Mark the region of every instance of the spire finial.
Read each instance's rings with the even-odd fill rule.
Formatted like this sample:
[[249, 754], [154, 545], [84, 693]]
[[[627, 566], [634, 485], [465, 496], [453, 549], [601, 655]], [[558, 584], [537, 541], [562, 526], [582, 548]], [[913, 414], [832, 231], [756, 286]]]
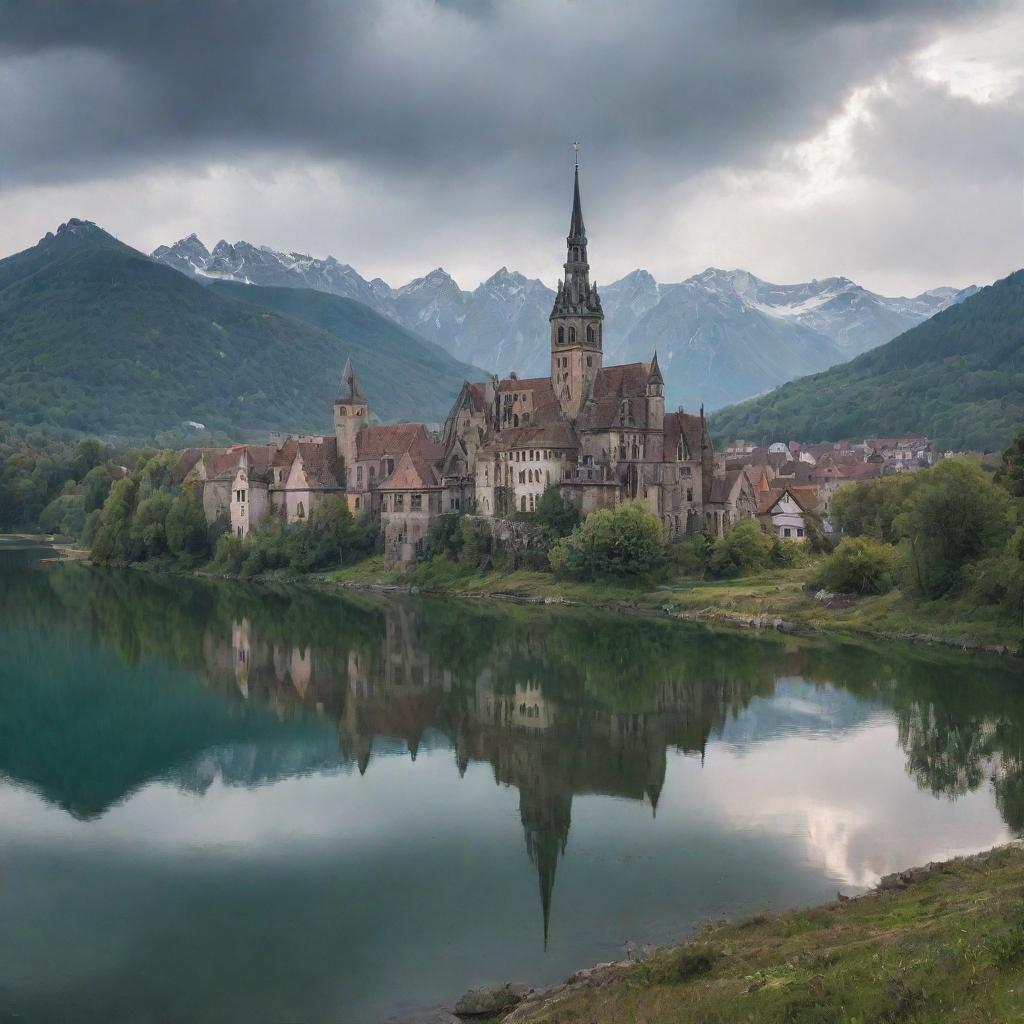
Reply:
[[575, 140], [572, 144], [574, 151], [575, 162], [575, 166], [578, 167], [579, 159], [580, 142]]

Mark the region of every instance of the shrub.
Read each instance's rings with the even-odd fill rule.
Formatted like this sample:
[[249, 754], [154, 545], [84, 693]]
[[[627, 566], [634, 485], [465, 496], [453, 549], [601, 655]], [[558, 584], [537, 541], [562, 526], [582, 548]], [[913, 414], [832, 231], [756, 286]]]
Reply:
[[549, 554], [550, 567], [558, 574], [576, 576], [592, 579], [602, 575], [623, 576], [645, 576], [664, 562], [667, 536], [659, 518], [644, 504], [634, 502], [621, 505], [613, 509], [602, 509], [592, 513], [567, 536], [554, 543]]
[[216, 571], [236, 575], [240, 572], [245, 558], [242, 540], [230, 533], [224, 533], [217, 540], [211, 568]]
[[868, 537], [847, 537], [842, 540], [833, 553], [826, 558], [816, 579], [816, 585], [835, 592], [867, 594], [880, 594], [886, 592], [894, 585], [901, 559], [897, 548]]
[[668, 545], [666, 558], [669, 574], [703, 578], [709, 567], [713, 548], [713, 544], [705, 534], [696, 534], [695, 535], [678, 539]]
[[710, 572], [716, 577], [732, 577], [751, 572], [763, 571], [772, 565], [780, 542], [764, 531], [754, 519], [745, 519], [730, 528], [723, 536], [716, 539], [713, 545], [709, 565]]

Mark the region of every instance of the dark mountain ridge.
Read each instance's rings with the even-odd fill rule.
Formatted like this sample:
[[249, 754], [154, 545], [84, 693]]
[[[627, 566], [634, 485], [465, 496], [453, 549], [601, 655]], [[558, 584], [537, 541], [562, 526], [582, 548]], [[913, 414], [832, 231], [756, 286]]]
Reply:
[[[223, 435], [243, 437], [274, 429], [313, 432], [330, 430], [332, 403], [346, 356], [356, 361], [374, 413], [382, 419], [442, 420], [464, 379], [481, 375], [434, 345], [357, 302], [325, 295], [332, 307], [330, 316], [297, 318], [272, 308], [277, 299], [270, 288], [262, 305], [262, 289], [210, 289], [130, 248], [90, 222], [72, 219], [29, 249], [0, 261], [0, 355], [5, 371], [0, 382], [0, 420], [45, 431], [101, 434], [135, 440], [149, 439], [192, 422]], [[318, 293], [296, 293], [295, 307], [321, 305]]]
[[1003, 449], [1024, 423], [1024, 270], [1019, 270], [944, 310], [886, 344], [861, 355], [850, 362], [782, 385], [765, 395], [721, 410], [712, 417], [712, 429], [720, 441], [741, 437], [774, 440], [830, 441], [918, 433], [932, 437], [943, 448], [993, 451]]

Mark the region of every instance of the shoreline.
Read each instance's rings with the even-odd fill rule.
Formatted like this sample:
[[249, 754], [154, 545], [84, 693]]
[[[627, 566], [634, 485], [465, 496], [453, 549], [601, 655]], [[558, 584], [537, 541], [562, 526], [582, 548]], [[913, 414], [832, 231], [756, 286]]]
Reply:
[[[652, 589], [605, 583], [562, 582], [547, 574], [525, 572], [472, 574], [471, 581], [481, 586], [465, 586], [466, 577], [457, 577], [448, 582], [411, 582], [400, 576], [377, 572], [366, 577], [367, 564], [378, 561], [372, 559], [336, 570], [299, 575], [261, 574], [246, 580], [202, 569], [182, 569], [148, 562], [119, 567], [140, 571], [262, 585], [298, 585], [329, 592], [346, 591], [431, 597], [513, 604], [526, 607], [561, 607], [708, 625], [726, 629], [917, 645], [951, 649], [973, 654], [1018, 657], [1024, 655], [1024, 636], [1001, 623], [997, 631], [1001, 639], [994, 641], [970, 634], [954, 635], [918, 629], [885, 629], [830, 614], [830, 609], [816, 605], [799, 588], [801, 576], [792, 572], [715, 582], [689, 580]], [[45, 542], [59, 556], [52, 561], [75, 561], [90, 565], [89, 551]], [[852, 605], [852, 610], [893, 596], [860, 599]], [[745, 602], [758, 605], [749, 611], [728, 606]], [[689, 602], [672, 599], [680, 596], [698, 598]], [[492, 584], [505, 585], [505, 589], [495, 589]], [[732, 591], [741, 594], [738, 603]]]
[[[811, 620], [787, 617], [780, 609], [749, 613], [731, 610], [710, 604], [701, 608], [680, 607], [671, 603], [644, 602], [642, 598], [657, 598], [657, 592], [637, 590], [636, 600], [612, 599], [583, 599], [563, 594], [540, 595], [511, 591], [424, 586], [412, 583], [359, 581], [329, 578], [321, 573], [306, 577], [289, 578], [288, 582], [303, 582], [321, 589], [447, 597], [468, 601], [482, 600], [536, 607], [555, 606], [596, 610], [612, 613], [712, 625], [735, 629], [778, 632], [792, 635], [823, 636], [945, 647], [971, 653], [1017, 657], [1023, 653], [1021, 640], [1011, 643], [990, 643], [977, 639], [924, 632], [883, 630], [840, 620]], [[262, 583], [266, 577], [253, 577]]]
[[[539, 990], [507, 985], [465, 994], [449, 1019], [454, 1023], [475, 1019], [488, 1024], [537, 1024], [575, 1021], [596, 1024], [630, 1018], [646, 1024], [704, 1018], [686, 1014], [714, 1003], [717, 1021], [791, 1020], [785, 1001], [802, 1008], [808, 1001], [801, 988], [808, 988], [819, 1009], [850, 1010], [849, 1002], [869, 998], [861, 990], [862, 981], [878, 982], [877, 964], [894, 955], [898, 970], [903, 970], [908, 946], [923, 943], [939, 960], [953, 960], [936, 936], [949, 937], [971, 979], [961, 992], [954, 982], [953, 994], [966, 1000], [1017, 995], [1006, 983], [1019, 977], [1024, 958], [1024, 924], [1002, 921], [996, 909], [1019, 913], [1019, 890], [1024, 877], [1024, 840], [1017, 840], [981, 852], [893, 872], [866, 892], [807, 908], [710, 925], [687, 941], [647, 951], [638, 958], [600, 963], [574, 972], [565, 981]], [[515, 1005], [484, 1014], [459, 1013], [469, 997], [515, 1000]], [[990, 972], [1009, 976], [981, 983], [981, 993], [971, 991], [983, 960]], [[923, 970], [915, 1002], [929, 1003], [928, 971]], [[980, 941], [965, 949], [964, 938], [974, 928]], [[898, 986], [887, 994], [901, 1003], [905, 994]], [[861, 1019], [855, 1016], [807, 1017], [814, 1020]], [[949, 982], [946, 976], [931, 980], [936, 989]], [[831, 973], [836, 974], [836, 985], [820, 984]], [[960, 1016], [941, 1016], [920, 1019], [959, 1020]], [[945, 1009], [958, 1014], [958, 1007], [945, 1004]], [[837, 969], [847, 959], [846, 971]]]

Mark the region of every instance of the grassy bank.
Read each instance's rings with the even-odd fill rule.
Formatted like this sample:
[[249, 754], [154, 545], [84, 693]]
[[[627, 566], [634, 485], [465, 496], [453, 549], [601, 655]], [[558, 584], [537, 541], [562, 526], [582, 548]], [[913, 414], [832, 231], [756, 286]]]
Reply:
[[660, 952], [638, 963], [610, 965], [582, 973], [565, 988], [520, 1007], [508, 1020], [536, 1024], [675, 1024], [686, 1021], [725, 1024], [874, 1024], [1024, 1021], [1024, 851], [1013, 845], [977, 857], [946, 863], [905, 888], [875, 892], [854, 900], [709, 929], [691, 944]]
[[528, 570], [483, 572], [442, 559], [420, 564], [405, 574], [387, 567], [379, 556], [317, 577], [319, 581], [342, 586], [408, 586], [426, 592], [476, 598], [501, 598], [525, 601], [564, 601], [592, 607], [622, 609], [710, 621], [731, 622], [741, 625], [770, 625], [780, 619], [791, 628], [875, 637], [926, 640], [964, 646], [1020, 651], [1023, 631], [1000, 615], [997, 610], [962, 599], [947, 598], [930, 602], [914, 602], [899, 591], [859, 598], [842, 607], [829, 607], [817, 600], [807, 586], [816, 569], [815, 565], [773, 571], [733, 580], [697, 580], [685, 578], [658, 584], [606, 580], [594, 582], [561, 580], [549, 573]]

